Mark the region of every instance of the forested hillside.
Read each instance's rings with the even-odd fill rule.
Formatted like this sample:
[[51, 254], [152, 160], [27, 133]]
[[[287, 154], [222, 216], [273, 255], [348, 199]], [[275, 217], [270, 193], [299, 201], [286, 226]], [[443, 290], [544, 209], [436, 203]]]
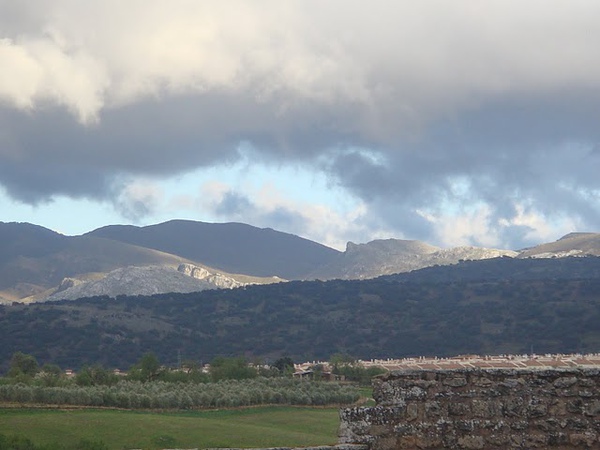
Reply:
[[[346, 353], [359, 358], [396, 357], [415, 355], [452, 355], [468, 353], [490, 354], [539, 352], [596, 352], [600, 347], [600, 279], [582, 269], [580, 259], [572, 259], [578, 271], [551, 271], [548, 264], [554, 260], [529, 261], [529, 271], [553, 273], [553, 279], [512, 279], [506, 270], [501, 279], [445, 281], [400, 281], [392, 277], [361, 281], [298, 282], [187, 294], [168, 294], [149, 297], [120, 297], [114, 300], [102, 297], [70, 302], [7, 306], [0, 309], [0, 360], [5, 363], [16, 350], [35, 355], [41, 363], [48, 361], [75, 368], [87, 363], [99, 362], [108, 367], [128, 367], [147, 351], [153, 351], [167, 364], [175, 364], [178, 352], [187, 359], [207, 362], [217, 355], [236, 356], [271, 360], [287, 354], [299, 361], [326, 358], [335, 353]], [[525, 268], [520, 266], [513, 275], [522, 274]], [[599, 260], [591, 258], [590, 267], [595, 267]]]

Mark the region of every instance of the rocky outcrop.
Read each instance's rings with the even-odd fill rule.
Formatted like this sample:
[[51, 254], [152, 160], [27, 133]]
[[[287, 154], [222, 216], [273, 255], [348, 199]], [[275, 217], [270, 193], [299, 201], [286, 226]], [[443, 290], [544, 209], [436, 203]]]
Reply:
[[88, 280], [83, 280], [75, 278], [65, 278], [52, 294], [41, 299], [46, 301], [63, 300], [74, 300], [85, 297], [102, 296], [115, 297], [119, 295], [150, 295], [168, 293], [186, 293], [200, 291], [208, 289], [231, 289], [254, 283], [240, 281], [226, 275], [216, 272], [211, 272], [206, 268], [186, 263], [179, 265], [177, 269], [170, 266], [146, 266], [142, 267], [132, 266], [117, 269], [104, 275], [100, 279]]
[[60, 284], [56, 290], [56, 292], [61, 292], [79, 285], [83, 283], [85, 281], [74, 278], [68, 277], [62, 280]]
[[583, 233], [579, 232], [566, 235], [554, 242], [541, 244], [531, 248], [522, 250], [519, 254], [519, 258], [551, 258], [574, 257], [600, 256], [600, 233]]
[[195, 279], [202, 280], [217, 288], [226, 289], [239, 287], [247, 285], [247, 283], [243, 283], [232, 278], [217, 272], [211, 272], [205, 268], [189, 264], [180, 264], [177, 271]]
[[423, 370], [395, 372], [377, 379], [374, 384], [374, 396], [378, 406], [367, 408], [350, 408], [341, 410], [340, 442], [367, 444], [372, 450], [411, 449], [466, 449], [549, 448], [557, 449], [600, 448], [600, 369], [555, 369], [547, 370], [481, 369], [462, 369], [458, 370]]
[[443, 249], [418, 241], [391, 239], [385, 240], [377, 240], [364, 244], [355, 244], [349, 241], [345, 252], [339, 255], [329, 264], [320, 268], [313, 274], [313, 278], [326, 279], [338, 278], [343, 279], [366, 279], [386, 275], [411, 271], [437, 265], [445, 265], [456, 264], [462, 260], [478, 260], [494, 258], [505, 256], [514, 257], [518, 255], [516, 251], [493, 249], [466, 246]]
[[179, 272], [172, 267], [154, 266], [138, 267], [132, 266], [113, 270], [100, 279], [89, 281], [83, 281], [71, 279], [66, 279], [55, 293], [46, 298], [45, 301], [64, 300], [74, 300], [86, 297], [101, 296], [115, 297], [119, 295], [150, 295], [174, 292], [185, 293], [200, 291], [216, 287], [206, 280], [196, 279]]

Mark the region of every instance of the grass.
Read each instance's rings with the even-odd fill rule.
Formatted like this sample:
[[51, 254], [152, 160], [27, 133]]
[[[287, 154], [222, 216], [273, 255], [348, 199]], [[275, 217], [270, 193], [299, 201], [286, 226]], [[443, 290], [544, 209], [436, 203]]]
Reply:
[[73, 445], [82, 439], [103, 441], [111, 449], [119, 450], [136, 448], [143, 449], [229, 447], [267, 447], [328, 445], [337, 443], [337, 430], [339, 425], [338, 408], [259, 407], [246, 409], [190, 412], [171, 412], [167, 413], [84, 409], [68, 410], [32, 409], [0, 409], [0, 433], [7, 435], [16, 434], [26, 436], [38, 445], [56, 442], [66, 445]]
[[374, 406], [377, 404], [376, 403], [372, 397], [373, 397], [373, 389], [371, 386], [367, 387], [362, 385], [359, 389], [360, 397], [361, 397], [360, 404], [361, 406], [368, 407]]

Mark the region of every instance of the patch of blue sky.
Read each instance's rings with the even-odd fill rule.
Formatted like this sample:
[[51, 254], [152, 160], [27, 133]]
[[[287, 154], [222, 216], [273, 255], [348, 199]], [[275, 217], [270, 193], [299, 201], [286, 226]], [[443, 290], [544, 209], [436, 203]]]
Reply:
[[173, 177], [160, 183], [165, 190], [166, 196], [171, 197], [178, 195], [199, 193], [201, 186], [213, 182], [218, 182], [224, 184], [231, 190], [246, 195], [252, 200], [252, 196], [265, 188], [272, 189], [274, 194], [291, 201], [298, 203], [306, 203], [324, 205], [342, 213], [353, 210], [359, 202], [341, 188], [330, 182], [326, 174], [306, 165], [298, 164], [281, 165], [276, 163], [270, 164], [262, 162], [253, 163], [249, 158], [245, 157], [233, 164], [197, 169], [184, 175]]
[[101, 202], [84, 199], [74, 199], [67, 197], [58, 197], [46, 202], [35, 205], [24, 204], [11, 199], [4, 191], [0, 189], [0, 205], [1, 215], [0, 220], [6, 222], [26, 222], [36, 224], [66, 235], [79, 235], [104, 225], [112, 223], [122, 223], [123, 219], [108, 202]]
[[[299, 208], [307, 204], [324, 206], [342, 216], [355, 209], [361, 202], [329, 179], [326, 173], [303, 163], [278, 164], [255, 158], [251, 149], [240, 148], [240, 157], [236, 162], [197, 169], [189, 172], [164, 179], [151, 178], [129, 179], [129, 183], [139, 182], [152, 185], [161, 193], [162, 199], [156, 207], [148, 209], [148, 214], [134, 219], [124, 216], [117, 206], [119, 198], [103, 200], [76, 199], [64, 196], [58, 196], [49, 201], [34, 206], [14, 201], [0, 188], [0, 220], [7, 222], [13, 221], [34, 223], [67, 235], [79, 235], [105, 225], [131, 223], [142, 226], [174, 219], [183, 219], [216, 222], [223, 221], [213, 211], [202, 209], [197, 199], [202, 195], [202, 186], [215, 182], [222, 183], [231, 191], [245, 195], [252, 201], [266, 190], [273, 196], [294, 204]], [[178, 203], [176, 199], [185, 197], [192, 201]]]

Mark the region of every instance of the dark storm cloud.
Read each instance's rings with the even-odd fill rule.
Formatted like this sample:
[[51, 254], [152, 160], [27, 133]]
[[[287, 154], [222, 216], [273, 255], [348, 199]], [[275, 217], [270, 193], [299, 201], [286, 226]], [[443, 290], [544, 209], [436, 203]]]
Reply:
[[[357, 151], [337, 154], [327, 167], [338, 182], [361, 198], [373, 201], [379, 198], [386, 201], [372, 203], [389, 224], [412, 231], [411, 236], [427, 239], [432, 231], [424, 223], [408, 228], [408, 223], [420, 223], [416, 209], [434, 208], [445, 200], [467, 206], [481, 201], [492, 207], [494, 220], [509, 220], [517, 216], [517, 207], [524, 204], [550, 217], [563, 214], [581, 218], [591, 229], [600, 228], [600, 161], [596, 143], [600, 141], [600, 128], [595, 125], [600, 117], [600, 96], [594, 90], [582, 93], [529, 98], [525, 96], [491, 102], [447, 120], [439, 120], [431, 124], [428, 133], [419, 139], [396, 141], [394, 146], [378, 149], [383, 161], [377, 162]], [[515, 247], [525, 244], [521, 226], [513, 226], [504, 231], [506, 244]], [[470, 189], [457, 195], [453, 195], [453, 184], [467, 182]]]

